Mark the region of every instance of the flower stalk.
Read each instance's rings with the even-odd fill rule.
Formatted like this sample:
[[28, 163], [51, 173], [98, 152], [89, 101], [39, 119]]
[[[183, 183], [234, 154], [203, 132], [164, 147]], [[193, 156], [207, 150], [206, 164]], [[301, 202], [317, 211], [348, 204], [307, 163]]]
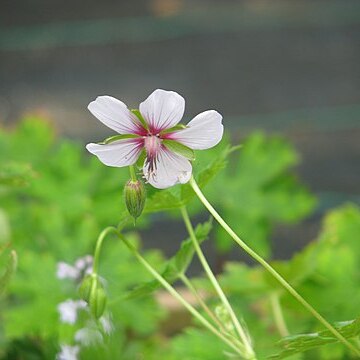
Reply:
[[187, 276], [184, 274], [180, 274], [180, 279], [183, 283], [193, 295], [195, 297], [199, 304], [207, 314], [213, 321], [221, 330], [221, 331], [226, 332], [226, 330], [223, 326], [221, 322], [219, 320], [211, 310], [203, 299], [199, 292], [198, 291]]
[[360, 350], [358, 349], [343, 336], [323, 317], [287, 282], [268, 262], [259, 255], [242, 240], [240, 238], [231, 228], [208, 201], [200, 189], [193, 176], [189, 182], [196, 195], [203, 204], [220, 225], [240, 247], [267, 270], [295, 299], [299, 302], [321, 323], [342, 343], [350, 350], [360, 357]]
[[102, 245], [104, 240], [109, 233], [114, 232], [115, 228], [111, 227], [106, 227], [100, 234], [97, 240], [95, 248], [93, 264], [92, 272], [84, 278], [79, 288], [79, 293], [80, 297], [88, 303], [91, 312], [97, 320], [104, 314], [107, 301], [106, 293], [102, 283], [98, 275], [98, 271], [100, 254]]
[[[116, 231], [118, 236], [124, 243], [137, 259], [162, 286], [176, 299], [198, 320], [201, 324], [214, 334], [235, 351], [240, 355], [244, 356], [244, 349], [242, 348], [242, 344], [237, 343], [236, 345], [229, 339], [225, 335], [220, 332], [189, 303], [160, 275], [141, 255], [129, 241], [120, 233]], [[256, 357], [246, 357], [247, 359], [252, 360], [256, 360]]]
[[182, 216], [198, 257], [205, 271], [205, 272], [214, 288], [224, 306], [228, 313], [236, 331], [238, 334], [241, 341], [244, 345], [246, 353], [249, 358], [254, 358], [254, 352], [251, 345], [250, 340], [245, 331], [242, 327], [235, 314], [228, 300], [219, 284], [208, 263], [203, 253], [196, 237], [194, 229], [192, 225], [185, 206], [184, 205], [181, 209]]

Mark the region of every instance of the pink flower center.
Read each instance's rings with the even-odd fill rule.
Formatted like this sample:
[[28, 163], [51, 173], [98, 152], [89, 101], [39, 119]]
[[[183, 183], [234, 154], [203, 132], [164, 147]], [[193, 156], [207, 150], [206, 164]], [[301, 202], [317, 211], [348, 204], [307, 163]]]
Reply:
[[148, 171], [149, 175], [153, 174], [156, 170], [156, 162], [158, 154], [159, 151], [162, 145], [162, 141], [159, 135], [155, 135], [149, 134], [144, 138], [144, 145], [146, 152], [147, 155], [146, 160], [146, 164], [148, 167]]

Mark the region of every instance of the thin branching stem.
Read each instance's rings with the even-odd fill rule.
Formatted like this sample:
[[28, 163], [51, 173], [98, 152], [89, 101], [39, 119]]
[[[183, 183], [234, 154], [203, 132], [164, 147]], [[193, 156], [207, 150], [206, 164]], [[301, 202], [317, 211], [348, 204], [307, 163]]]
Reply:
[[357, 355], [360, 356], [360, 350], [357, 348], [343, 336], [302, 297], [268, 262], [259, 255], [244, 242], [231, 228], [208, 201], [200, 189], [193, 176], [190, 180], [190, 184], [199, 199], [216, 220], [237, 244], [246, 252], [266, 269], [294, 298], [298, 301], [320, 322], [341, 342], [349, 349]]
[[202, 251], [197, 239], [194, 229], [192, 225], [187, 211], [185, 206], [181, 207], [181, 211], [185, 225], [187, 229], [194, 246], [195, 250], [200, 261], [205, 271], [205, 272], [214, 288], [225, 308], [228, 313], [233, 324], [241, 340], [245, 347], [247, 355], [251, 357], [255, 355], [251, 345], [250, 340], [245, 331], [241, 325], [234, 312], [228, 300], [219, 284], [208, 263]]
[[185, 274], [180, 274], [180, 279], [183, 283], [190, 291], [196, 299], [197, 300], [199, 304], [208, 315], [220, 329], [225, 333], [225, 329], [222, 324], [216, 316], [211, 310], [203, 299], [202, 297], [190, 280]]
[[230, 340], [220, 332], [189, 303], [158, 273], [145, 259], [136, 249], [122, 234], [118, 233], [119, 238], [120, 238], [137, 259], [153, 276], [166, 290], [184, 306], [201, 324], [218, 337], [230, 347], [239, 354], [243, 356], [243, 349], [240, 348], [239, 344], [236, 345]]

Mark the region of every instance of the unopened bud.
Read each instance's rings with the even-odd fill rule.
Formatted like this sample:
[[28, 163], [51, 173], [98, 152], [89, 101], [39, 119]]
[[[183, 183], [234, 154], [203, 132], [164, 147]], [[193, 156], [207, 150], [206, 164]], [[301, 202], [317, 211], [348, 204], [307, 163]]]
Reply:
[[142, 181], [138, 180], [129, 180], [126, 184], [124, 190], [125, 201], [128, 211], [132, 217], [136, 220], [141, 214], [143, 210], [145, 204], [146, 196], [146, 192], [145, 187]]
[[[92, 283], [97, 281], [96, 276], [92, 275], [88, 275], [84, 277], [84, 278], [78, 289], [79, 294], [80, 298], [89, 303], [91, 291], [93, 285], [94, 284]], [[94, 286], [96, 286], [95, 283]]]
[[79, 295], [82, 299], [88, 303], [91, 312], [96, 319], [100, 318], [103, 314], [105, 310], [107, 299], [105, 291], [103, 286], [99, 278], [96, 274], [90, 274], [85, 277], [81, 284], [79, 288]]
[[103, 314], [105, 310], [107, 299], [106, 294], [103, 288], [102, 287], [98, 287], [93, 294], [91, 294], [89, 305], [90, 306], [90, 310], [93, 315], [96, 319], [99, 319]]

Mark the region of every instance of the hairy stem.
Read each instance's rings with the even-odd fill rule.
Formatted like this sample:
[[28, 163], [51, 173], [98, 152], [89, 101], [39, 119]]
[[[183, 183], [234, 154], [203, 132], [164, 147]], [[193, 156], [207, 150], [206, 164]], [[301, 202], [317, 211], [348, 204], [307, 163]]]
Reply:
[[181, 211], [184, 222], [188, 231], [198, 257], [205, 271], [205, 272], [213, 286], [220, 299], [228, 313], [235, 328], [241, 340], [245, 347], [246, 351], [249, 356], [253, 356], [254, 354], [250, 341], [246, 333], [240, 324], [228, 300], [219, 284], [208, 263], [203, 253], [196, 237], [194, 229], [192, 225], [185, 206], [182, 206]]
[[236, 345], [222, 334], [191, 305], [150, 265], [127, 240], [122, 234], [118, 233], [119, 237], [138, 260], [168, 292], [182, 304], [201, 324], [218, 337], [236, 352], [241, 355], [243, 354], [243, 349]]
[[180, 279], [184, 284], [191, 292], [195, 297], [198, 302], [203, 309], [219, 328], [225, 333], [225, 329], [222, 324], [219, 320], [207, 305], [199, 293], [190, 280], [185, 274], [180, 274]]
[[253, 250], [242, 240], [237, 235], [224, 220], [208, 201], [200, 189], [193, 177], [190, 180], [190, 184], [199, 199], [216, 220], [237, 244], [246, 252], [266, 269], [273, 277], [277, 279], [282, 286], [298, 301], [320, 322], [341, 342], [348, 348], [360, 357], [360, 351], [344, 337], [324, 318], [289, 284], [270, 264]]
[[131, 178], [132, 181], [135, 182], [137, 181], [136, 171], [135, 170], [134, 165], [130, 165], [129, 168], [129, 170]]
[[106, 227], [100, 234], [97, 240], [94, 255], [93, 265], [93, 269], [92, 273], [96, 274], [98, 271], [99, 260], [101, 248], [104, 240], [106, 236], [110, 233], [117, 233], [117, 229], [114, 227], [109, 226], [111, 227]]

